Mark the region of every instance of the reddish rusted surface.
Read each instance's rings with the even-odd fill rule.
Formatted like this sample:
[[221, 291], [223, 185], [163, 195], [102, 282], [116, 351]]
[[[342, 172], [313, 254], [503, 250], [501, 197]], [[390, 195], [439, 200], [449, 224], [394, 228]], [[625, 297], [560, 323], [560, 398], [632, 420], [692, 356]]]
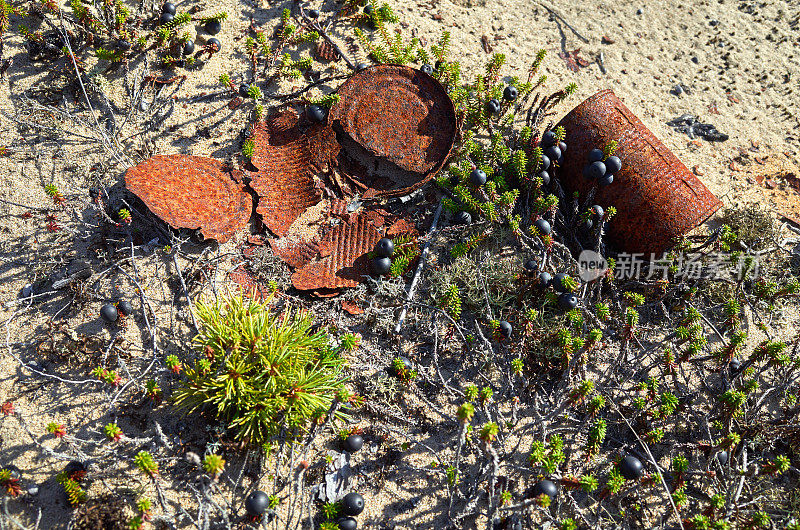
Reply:
[[292, 240], [289, 238], [282, 238], [278, 239], [270, 239], [269, 242], [274, 254], [292, 268], [299, 268], [303, 267], [312, 261], [319, 254], [319, 245], [317, 241], [311, 240]]
[[577, 190], [583, 195], [587, 193], [593, 183], [582, 176], [588, 153], [592, 148], [601, 148], [613, 139], [618, 142], [617, 154], [622, 162], [622, 170], [615, 176], [612, 184], [598, 190], [595, 202], [605, 207], [614, 206], [618, 213], [610, 224], [610, 238], [622, 251], [640, 253], [660, 253], [669, 247], [673, 239], [684, 234], [710, 217], [723, 204], [706, 187], [610, 90], [603, 90], [584, 101], [559, 122], [565, 129], [568, 149], [564, 165], [558, 172], [562, 183], [569, 192]]
[[344, 153], [339, 158], [340, 169], [349, 176], [364, 197], [388, 197], [404, 195], [417, 189], [430, 180], [446, 161], [455, 141], [457, 126], [453, 103], [440, 83], [432, 77], [412, 68], [392, 65], [380, 65], [365, 69], [355, 74], [338, 89], [339, 103], [332, 108], [328, 121], [336, 132]]
[[141, 199], [152, 212], [174, 228], [199, 229], [204, 237], [214, 239], [221, 243], [226, 241], [247, 224], [252, 212], [252, 199], [243, 189], [241, 173], [228, 167], [216, 160], [204, 157], [184, 155], [160, 155], [155, 156], [128, 170], [125, 177], [126, 187]]
[[292, 223], [308, 208], [318, 203], [322, 197], [313, 176], [318, 170], [326, 169], [331, 157], [335, 155], [335, 135], [329, 127], [317, 126], [302, 133], [299, 116], [294, 111], [285, 111], [269, 120], [255, 124], [251, 139], [255, 145], [251, 162], [259, 172], [252, 176], [251, 186], [260, 197], [256, 211], [262, 215], [265, 225], [274, 233], [281, 236], [285, 235]]
[[342, 300], [342, 308], [349, 314], [354, 316], [363, 314], [365, 310], [354, 301]]
[[331, 201], [330, 211], [331, 215], [340, 218], [344, 218], [349, 214], [348, 207], [348, 202], [342, 199], [337, 198]]
[[392, 237], [403, 234], [412, 234], [415, 238], [418, 234], [416, 227], [412, 221], [402, 218], [394, 222], [387, 230], [385, 235], [388, 237]]
[[257, 280], [242, 264], [235, 269], [229, 272], [228, 276], [239, 288], [244, 296], [251, 297], [257, 300], [268, 298], [270, 291], [269, 287]]
[[327, 40], [321, 39], [318, 43], [315, 48], [315, 52], [317, 59], [323, 62], [329, 62], [336, 61], [340, 59], [339, 53], [338, 53], [333, 45]]
[[292, 277], [292, 283], [298, 290], [310, 290], [333, 289], [356, 286], [363, 281], [363, 277], [369, 274], [369, 261], [366, 255], [373, 250], [381, 235], [374, 227], [366, 215], [358, 215], [346, 222], [342, 222], [325, 234], [320, 244], [320, 254], [321, 258], [296, 271]]

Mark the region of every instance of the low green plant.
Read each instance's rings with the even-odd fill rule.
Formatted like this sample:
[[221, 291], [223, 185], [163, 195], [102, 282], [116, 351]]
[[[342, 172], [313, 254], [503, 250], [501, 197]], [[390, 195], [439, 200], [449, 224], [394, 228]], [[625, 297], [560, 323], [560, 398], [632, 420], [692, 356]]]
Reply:
[[[195, 308], [199, 329], [194, 341], [197, 350], [202, 356], [193, 367], [185, 370], [185, 377], [173, 400], [178, 407], [192, 412], [207, 411], [234, 431], [236, 439], [259, 445], [265, 444], [284, 427], [294, 433], [301, 432], [310, 421], [327, 413], [345, 381], [342, 372], [344, 361], [339, 352], [330, 346], [331, 340], [325, 331], [312, 331], [313, 320], [309, 314], [287, 308], [278, 316], [269, 307], [270, 301], [246, 301], [240, 296], [229, 296], [213, 303], [198, 303]], [[345, 414], [337, 410], [336, 417], [341, 418]]]
[[67, 496], [68, 501], [71, 506], [75, 506], [86, 501], [88, 497], [86, 491], [82, 488], [77, 479], [66, 472], [62, 472], [57, 475], [56, 480], [63, 488]]

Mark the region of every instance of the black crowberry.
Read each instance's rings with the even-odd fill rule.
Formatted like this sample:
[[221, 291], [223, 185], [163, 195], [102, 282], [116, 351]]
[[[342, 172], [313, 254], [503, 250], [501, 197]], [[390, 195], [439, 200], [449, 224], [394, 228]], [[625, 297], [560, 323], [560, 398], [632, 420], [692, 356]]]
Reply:
[[168, 13], [172, 15], [175, 15], [177, 11], [176, 7], [173, 3], [167, 2], [163, 4], [162, 9], [162, 13]]
[[542, 159], [542, 170], [548, 170], [551, 164], [551, 160], [548, 156], [544, 155], [543, 155], [541, 161]]
[[488, 110], [490, 114], [496, 114], [500, 112], [500, 107], [501, 109], [500, 102], [496, 99], [491, 99], [487, 104], [487, 110]]
[[545, 289], [552, 284], [553, 279], [551, 275], [547, 272], [544, 271], [538, 274], [538, 283], [541, 289]]
[[377, 242], [375, 249], [375, 253], [380, 257], [391, 257], [394, 252], [394, 244], [392, 240], [388, 238], [382, 238]]
[[249, 515], [254, 516], [264, 515], [269, 506], [269, 497], [265, 492], [257, 490], [251, 493], [245, 500], [245, 509]]
[[344, 497], [342, 501], [342, 510], [346, 515], [353, 516], [359, 515], [364, 509], [364, 499], [359, 493], [351, 492]]
[[602, 161], [605, 155], [605, 153], [600, 149], [595, 148], [590, 151], [588, 155], [588, 162], [590, 163], [598, 161]]
[[485, 184], [487, 180], [486, 173], [482, 170], [476, 167], [470, 174], [469, 178], [471, 183], [475, 186], [481, 186]]
[[567, 310], [575, 309], [578, 304], [578, 299], [576, 295], [570, 292], [564, 292], [559, 295], [558, 300], [559, 305], [562, 309]]
[[591, 163], [588, 167], [589, 167], [589, 177], [599, 179], [606, 175], [606, 167], [604, 163], [600, 161], [596, 161]]
[[548, 130], [543, 133], [541, 143], [544, 147], [548, 147], [552, 146], [557, 142], [555, 133], [551, 130]]
[[453, 218], [453, 222], [456, 224], [467, 225], [472, 223], [472, 218], [469, 212], [463, 211], [459, 211]]
[[545, 218], [539, 218], [534, 221], [534, 225], [539, 233], [546, 236], [551, 234], [551, 228], [550, 224]]
[[519, 93], [517, 88], [511, 85], [509, 85], [504, 89], [503, 96], [505, 100], [509, 101], [513, 101], [517, 99]]
[[543, 187], [544, 186], [549, 186], [551, 179], [550, 175], [545, 169], [538, 174], [539, 179], [540, 178], [541, 178]]
[[385, 275], [389, 273], [391, 269], [391, 260], [387, 257], [379, 257], [372, 260], [372, 268], [374, 272], [378, 275]]
[[605, 161], [606, 168], [608, 173], [614, 174], [620, 171], [622, 167], [621, 160], [616, 156], [609, 156]]
[[309, 105], [306, 110], [306, 114], [309, 120], [314, 123], [319, 123], [324, 121], [327, 116], [328, 111], [325, 107], [318, 105]]
[[537, 497], [541, 495], [546, 495], [552, 499], [557, 495], [557, 489], [556, 484], [549, 480], [545, 479], [538, 482], [534, 485], [533, 492], [533, 496]]
[[217, 35], [221, 30], [221, 25], [220, 21], [216, 20], [210, 20], [205, 23], [204, 28], [205, 32], [211, 35]]
[[345, 439], [342, 445], [343, 449], [348, 452], [351, 453], [359, 451], [363, 445], [363, 437], [357, 434], [352, 434]]
[[433, 67], [431, 65], [425, 64], [421, 66], [420, 70], [424, 73], [428, 75], [432, 75], [434, 71]]
[[112, 323], [117, 321], [119, 317], [119, 313], [116, 307], [112, 304], [104, 304], [100, 309], [100, 313], [101, 319], [107, 323]]
[[357, 522], [355, 518], [347, 516], [349, 517], [341, 517], [336, 521], [340, 530], [357, 530]]
[[620, 461], [619, 470], [623, 477], [629, 480], [635, 480], [642, 476], [644, 470], [641, 461], [637, 458], [628, 454]]
[[558, 161], [561, 156], [561, 152], [559, 148], [555, 145], [551, 145], [544, 150], [544, 154], [552, 160]]
[[122, 316], [127, 316], [133, 313], [133, 306], [129, 301], [125, 300], [121, 300], [117, 305], [118, 311]]

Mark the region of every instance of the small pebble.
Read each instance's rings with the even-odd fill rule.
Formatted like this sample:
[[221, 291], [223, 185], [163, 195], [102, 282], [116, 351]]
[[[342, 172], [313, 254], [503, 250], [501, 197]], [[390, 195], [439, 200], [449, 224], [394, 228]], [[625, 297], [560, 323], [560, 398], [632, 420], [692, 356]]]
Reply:
[[644, 9], [641, 8], [637, 9], [636, 13], [637, 15], [641, 15], [643, 14], [643, 10]]
[[22, 289], [21, 294], [23, 298], [27, 298], [31, 296], [33, 293], [33, 289], [32, 284], [25, 284]]
[[677, 85], [671, 90], [672, 94], [679, 96], [684, 93], [683, 87], [682, 89], [681, 85]]
[[699, 63], [699, 59], [696, 57], [692, 57], [691, 60], [693, 63], [697, 64]]
[[31, 496], [35, 496], [38, 495], [39, 491], [39, 487], [35, 485], [31, 486], [27, 489], [27, 494]]
[[719, 21], [715, 19], [713, 19], [709, 21], [709, 25], [713, 26], [717, 26], [719, 23]]

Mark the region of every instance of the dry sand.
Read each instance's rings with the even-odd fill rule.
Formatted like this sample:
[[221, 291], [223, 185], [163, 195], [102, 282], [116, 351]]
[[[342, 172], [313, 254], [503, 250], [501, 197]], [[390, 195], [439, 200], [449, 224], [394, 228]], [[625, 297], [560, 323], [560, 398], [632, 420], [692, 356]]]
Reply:
[[[554, 19], [543, 5], [532, 1], [465, 0], [422, 2], [392, 2], [404, 28], [431, 44], [445, 29], [452, 32], [452, 51], [468, 75], [478, 73], [488, 57], [481, 39], [509, 58], [502, 75], [524, 74], [540, 47], [549, 52], [543, 68], [552, 90], [576, 81], [579, 90], [561, 112], [601, 89], [610, 88], [728, 205], [774, 200], [784, 212], [800, 217], [793, 193], [782, 189], [781, 175], [793, 171], [800, 148], [800, 3], [789, 1], [647, 1], [635, 2], [587, 0], [558, 3]], [[129, 160], [117, 163], [95, 143], [75, 136], [38, 133], [0, 115], [0, 145], [8, 148], [9, 156], [0, 159], [0, 199], [41, 208], [49, 203], [42, 186], [55, 182], [69, 201], [56, 220], [68, 230], [48, 233], [43, 213], [22, 219], [24, 208], [0, 202], [0, 303], [16, 299], [22, 287], [61, 269], [68, 258], [88, 255], [92, 239], [87, 189], [99, 180], [109, 186], [119, 186], [125, 166], [152, 154], [188, 153], [227, 159], [236, 156], [248, 119], [245, 109], [229, 110], [226, 99], [191, 103], [193, 96], [218, 90], [217, 78], [225, 71], [237, 82], [249, 73], [241, 36], [252, 22], [272, 27], [278, 13], [292, 2], [198, 2], [202, 14], [224, 9], [230, 14], [219, 36], [224, 49], [174, 90], [174, 109], [166, 119], [150, 121], [138, 111], [120, 135], [121, 150]], [[100, 439], [102, 426], [110, 420], [107, 391], [84, 385], [66, 385], [31, 377], [15, 359], [35, 360], [34, 345], [45, 335], [45, 322], [69, 301], [69, 295], [14, 315], [15, 307], [1, 309], [2, 335], [11, 345], [0, 350], [0, 402], [13, 401], [39, 443], [52, 447], [56, 443], [43, 429], [50, 420], [66, 424], [69, 433], [83, 439]], [[10, 509], [31, 521], [40, 507], [45, 514], [41, 528], [65, 528], [67, 513], [51, 477], [64, 464], [44, 456], [13, 418], [0, 418], [0, 466], [13, 464], [22, 469], [26, 484], [48, 480], [37, 497], [12, 503]], [[359, 519], [383, 528], [428, 528], [434, 515], [431, 510], [441, 479], [432, 480], [420, 468], [430, 462], [430, 455], [409, 458], [418, 467], [414, 480], [393, 481], [389, 476], [380, 492], [372, 491], [367, 510]], [[139, 261], [141, 282], [156, 304], [161, 354], [185, 351], [182, 339], [190, 335], [181, 298], [178, 302], [161, 280], [172, 267], [167, 258], [154, 254]], [[64, 79], [55, 69], [30, 63], [18, 35], [6, 38], [4, 56], [15, 60], [0, 85], [0, 111], [19, 118], [25, 109], [21, 97], [38, 88], [60, 89]], [[695, 142], [669, 128], [664, 122], [688, 112], [731, 136], [723, 143]], [[124, 333], [125, 362], [139, 370], [148, 364], [151, 355], [144, 321], [138, 317]], [[101, 300], [93, 298], [80, 313], [66, 308], [62, 325], [83, 334], [110, 338], [94, 316]], [[166, 465], [168, 500], [185, 504], [191, 511], [196, 502], [183, 483], [187, 468], [173, 462]], [[131, 296], [133, 288], [128, 278], [112, 271], [101, 279], [97, 290], [109, 299], [119, 292]], [[174, 443], [179, 437], [178, 425], [184, 421], [162, 405], [155, 414]], [[108, 94], [121, 109], [128, 108], [121, 74], [109, 76]], [[577, 50], [589, 65], [572, 72], [558, 53]], [[46, 368], [68, 378], [87, 379], [85, 369], [51, 364]], [[123, 414], [120, 424], [126, 432], [139, 433], [153, 425], [137, 425], [137, 412]], [[129, 487], [154, 494], [149, 482], [131, 473]], [[376, 484], [367, 455], [359, 455], [369, 482]], [[128, 441], [120, 451], [128, 456], [143, 446]], [[64, 124], [69, 131], [92, 136], [88, 128]], [[371, 355], [380, 353], [368, 348], [358, 358], [366, 367]], [[125, 397], [136, 408], [142, 406], [139, 392]], [[298, 82], [282, 82], [283, 92], [302, 85]], [[434, 410], [424, 407], [433, 422], [442, 420]], [[685, 88], [682, 96], [669, 93], [678, 84]], [[606, 74], [601, 72], [597, 61], [602, 53]], [[218, 256], [234, 248], [232, 243], [221, 247]], [[320, 8], [331, 12], [334, 4], [327, 2]], [[111, 473], [128, 472], [127, 463]], [[74, 94], [65, 93], [71, 109]], [[130, 79], [141, 65], [133, 64]]]

